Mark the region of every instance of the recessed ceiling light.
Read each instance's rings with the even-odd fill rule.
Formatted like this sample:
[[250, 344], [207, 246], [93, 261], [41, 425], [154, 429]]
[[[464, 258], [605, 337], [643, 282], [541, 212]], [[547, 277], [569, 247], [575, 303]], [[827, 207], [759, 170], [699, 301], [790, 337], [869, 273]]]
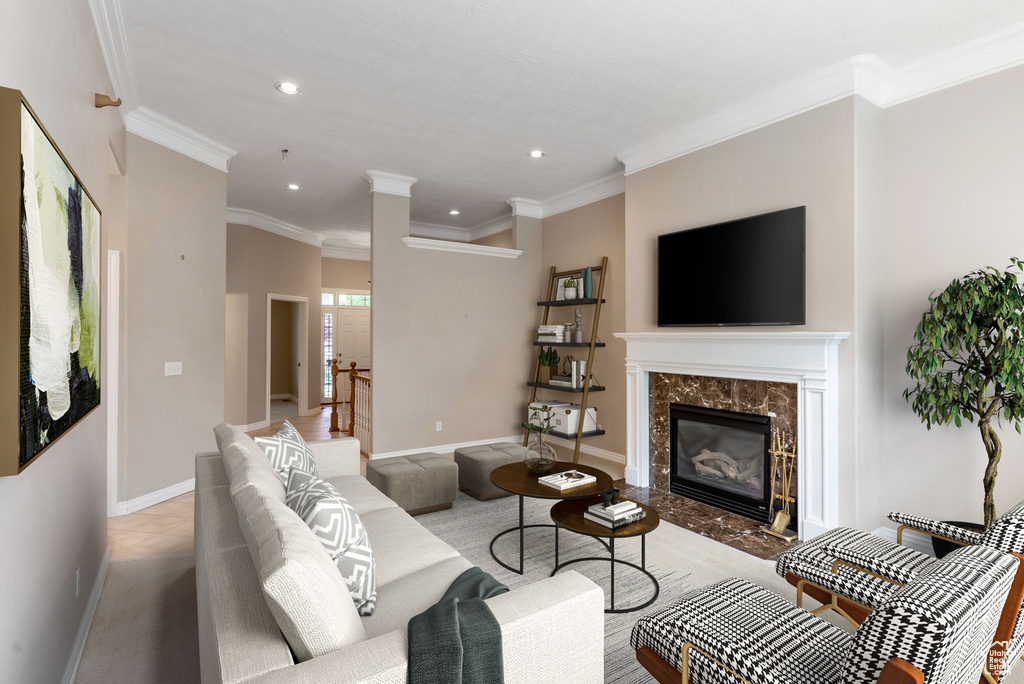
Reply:
[[451, 215], [459, 215], [461, 212], [457, 209], [452, 209], [447, 212]]
[[294, 184], [288, 184], [288, 189], [293, 190], [297, 190], [301, 189], [301, 186], [293, 183]]
[[301, 93], [301, 89], [295, 84], [290, 82], [281, 82], [275, 84], [275, 87], [281, 92], [285, 94], [292, 95], [296, 95]]
[[540, 150], [531, 150], [533, 151], [529, 152], [528, 156], [532, 158], [540, 158], [546, 155], [545, 154], [544, 152]]

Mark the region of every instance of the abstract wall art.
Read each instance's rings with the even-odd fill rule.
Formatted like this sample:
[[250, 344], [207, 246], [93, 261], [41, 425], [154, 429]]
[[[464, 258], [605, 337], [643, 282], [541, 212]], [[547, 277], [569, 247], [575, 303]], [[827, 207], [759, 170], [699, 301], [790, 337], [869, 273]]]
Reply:
[[[18, 373], [17, 417], [19, 438], [17, 463], [0, 463], [0, 476], [20, 472], [100, 404], [100, 211], [51, 138], [18, 92], [18, 174], [16, 226], [8, 222], [16, 217], [9, 207], [12, 193], [7, 175], [11, 119], [10, 91], [0, 92], [0, 127], [4, 128], [0, 145], [0, 207], [2, 218], [0, 251], [8, 248], [17, 234], [17, 282], [5, 272], [0, 288], [0, 316], [10, 311], [12, 295], [7, 289], [16, 286], [18, 341], [14, 350], [5, 335], [0, 345], [0, 363], [13, 364], [16, 352]], [[10, 413], [9, 403], [0, 402], [0, 410]], [[0, 391], [9, 388], [0, 374]]]

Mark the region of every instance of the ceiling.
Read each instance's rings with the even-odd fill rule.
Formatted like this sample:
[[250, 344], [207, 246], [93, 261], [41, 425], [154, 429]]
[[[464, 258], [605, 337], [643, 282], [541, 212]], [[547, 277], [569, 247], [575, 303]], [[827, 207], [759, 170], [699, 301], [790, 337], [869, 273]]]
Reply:
[[[361, 172], [374, 169], [418, 177], [411, 204], [413, 221], [468, 228], [509, 213], [506, 198], [518, 196], [542, 201], [623, 170], [615, 156], [747, 99], [862, 53], [875, 55], [894, 69], [1024, 20], [1024, 4], [1017, 0], [729, 0], [347, 0], [120, 0], [124, 33], [139, 104], [237, 151], [228, 179], [228, 204], [323, 234], [336, 244], [366, 245], [369, 227], [369, 191]], [[279, 80], [299, 83], [303, 94], [287, 97], [273, 88]], [[539, 161], [526, 156], [532, 148], [548, 153]], [[299, 192], [286, 189], [288, 182], [301, 184]]]

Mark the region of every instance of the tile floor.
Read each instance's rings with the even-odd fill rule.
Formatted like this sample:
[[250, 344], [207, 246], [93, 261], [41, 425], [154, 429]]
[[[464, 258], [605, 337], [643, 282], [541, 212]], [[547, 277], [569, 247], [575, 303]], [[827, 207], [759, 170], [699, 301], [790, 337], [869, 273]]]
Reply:
[[111, 561], [130, 560], [190, 550], [194, 549], [194, 493], [190, 492], [140, 511], [128, 515], [108, 518], [108, 543], [111, 548]]

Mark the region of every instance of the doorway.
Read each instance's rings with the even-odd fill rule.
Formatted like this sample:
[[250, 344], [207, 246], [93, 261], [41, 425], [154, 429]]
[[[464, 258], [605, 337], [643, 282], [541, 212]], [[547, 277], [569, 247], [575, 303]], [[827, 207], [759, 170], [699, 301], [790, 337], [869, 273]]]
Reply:
[[267, 419], [270, 424], [306, 415], [308, 399], [307, 383], [308, 329], [308, 299], [294, 296], [269, 294], [267, 309]]
[[[353, 360], [361, 371], [369, 371], [372, 366], [371, 329], [371, 309], [370, 292], [366, 290], [341, 290], [325, 289], [322, 293], [322, 333], [321, 340], [323, 375], [321, 400], [325, 403], [331, 402], [333, 389], [331, 372], [331, 360], [336, 358], [342, 371], [347, 372]], [[348, 383], [340, 383], [338, 390], [339, 404], [348, 401]]]

